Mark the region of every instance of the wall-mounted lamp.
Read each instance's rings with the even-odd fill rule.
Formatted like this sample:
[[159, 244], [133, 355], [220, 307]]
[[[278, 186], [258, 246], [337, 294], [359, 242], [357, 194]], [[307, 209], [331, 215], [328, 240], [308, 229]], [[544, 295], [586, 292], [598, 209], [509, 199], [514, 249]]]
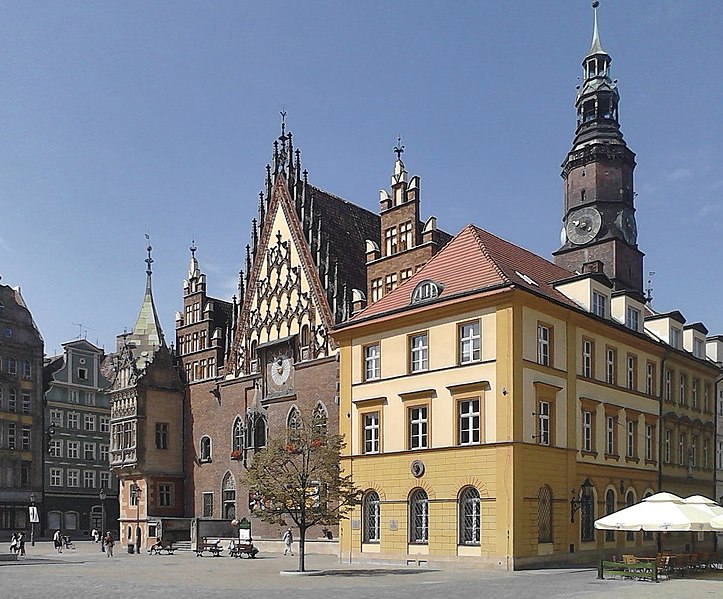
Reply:
[[502, 392], [503, 397], [504, 396], [506, 396], [508, 392], [507, 391], [506, 387], [503, 387], [501, 392]]
[[575, 490], [571, 491], [572, 495], [570, 502], [570, 519], [571, 523], [574, 523], [574, 514], [592, 499], [592, 492], [593, 486], [591, 482], [586, 478], [581, 485], [580, 494], [581, 495], [577, 496]]

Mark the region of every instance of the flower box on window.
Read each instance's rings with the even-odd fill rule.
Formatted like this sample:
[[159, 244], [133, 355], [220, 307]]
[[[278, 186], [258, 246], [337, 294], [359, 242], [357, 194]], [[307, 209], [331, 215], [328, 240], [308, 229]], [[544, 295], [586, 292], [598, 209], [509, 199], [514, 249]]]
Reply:
[[232, 460], [240, 460], [242, 456], [242, 452], [239, 450], [235, 450], [231, 452], [230, 456]]

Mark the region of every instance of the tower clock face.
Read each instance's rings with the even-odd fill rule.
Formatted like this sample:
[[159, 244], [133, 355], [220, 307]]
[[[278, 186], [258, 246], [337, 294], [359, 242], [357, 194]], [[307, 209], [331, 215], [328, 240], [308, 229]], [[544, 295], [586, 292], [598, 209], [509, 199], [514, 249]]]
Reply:
[[635, 245], [637, 241], [637, 227], [633, 210], [627, 207], [620, 211], [616, 218], [616, 225], [621, 232], [626, 242], [631, 245]]
[[601, 216], [598, 210], [592, 207], [586, 207], [575, 211], [570, 214], [566, 223], [565, 230], [567, 237], [571, 243], [578, 245], [584, 244], [594, 240], [600, 230], [602, 222]]
[[291, 358], [285, 354], [279, 353], [274, 356], [270, 366], [270, 373], [273, 383], [278, 386], [284, 385], [289, 378], [291, 371]]

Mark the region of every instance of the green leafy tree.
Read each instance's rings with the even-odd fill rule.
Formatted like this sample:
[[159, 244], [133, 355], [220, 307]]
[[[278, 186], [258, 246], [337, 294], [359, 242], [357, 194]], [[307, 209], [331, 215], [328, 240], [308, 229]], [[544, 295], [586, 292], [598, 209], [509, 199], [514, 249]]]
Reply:
[[305, 542], [308, 529], [318, 525], [337, 525], [360, 500], [361, 492], [354, 486], [351, 476], [342, 474], [340, 467], [340, 453], [345, 445], [343, 436], [328, 433], [326, 419], [316, 414], [296, 413], [290, 420], [289, 427], [281, 434], [269, 437], [266, 447], [254, 455], [253, 462], [246, 473], [245, 482], [253, 496], [261, 499], [252, 513], [266, 522], [285, 525], [289, 517], [299, 529], [299, 571], [305, 571]]

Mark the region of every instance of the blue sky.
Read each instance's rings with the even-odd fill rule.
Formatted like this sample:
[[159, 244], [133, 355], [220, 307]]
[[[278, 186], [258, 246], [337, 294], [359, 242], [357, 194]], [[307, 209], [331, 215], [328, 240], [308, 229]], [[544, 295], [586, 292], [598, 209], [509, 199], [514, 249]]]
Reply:
[[[85, 330], [90, 341], [112, 350], [116, 335], [133, 326], [145, 287], [145, 232], [150, 232], [154, 249], [154, 294], [167, 338], [171, 340], [192, 238], [212, 296], [232, 297], [264, 176], [283, 108], [312, 183], [376, 211], [379, 189], [388, 187], [397, 135], [402, 134], [408, 171], [422, 178], [422, 216], [437, 215], [439, 226], [455, 234], [469, 221], [546, 257], [558, 247], [562, 213], [560, 165], [570, 147], [575, 125], [574, 94], [592, 32], [592, 11], [588, 0], [295, 2], [77, 1], [3, 2], [0, 7], [0, 270], [3, 284], [19, 285], [52, 354]], [[723, 79], [716, 74], [723, 47], [720, 3], [661, 0], [603, 0], [599, 15], [602, 45], [613, 56], [613, 76], [619, 80], [622, 131], [637, 157], [636, 181], [639, 245], [646, 254], [646, 272], [653, 269], [654, 307], [661, 312], [679, 308], [690, 322], [703, 321], [713, 334], [723, 333], [720, 239], [723, 232]]]

